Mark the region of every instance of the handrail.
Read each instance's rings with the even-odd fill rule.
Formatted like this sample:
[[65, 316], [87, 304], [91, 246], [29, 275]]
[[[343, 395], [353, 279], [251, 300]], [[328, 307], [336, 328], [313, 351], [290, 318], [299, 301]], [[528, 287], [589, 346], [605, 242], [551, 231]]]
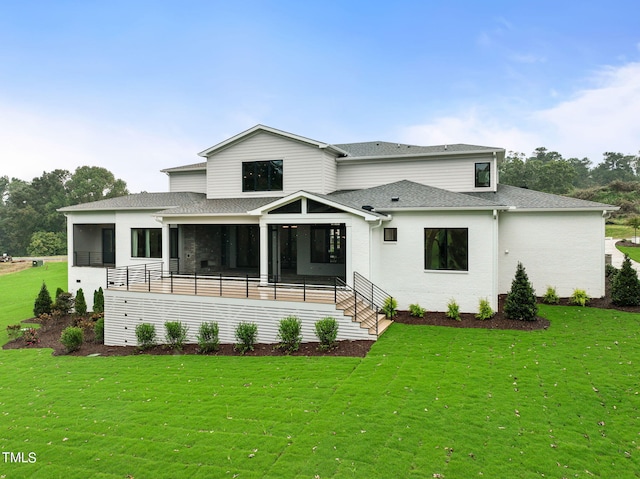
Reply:
[[357, 272], [354, 272], [353, 288], [364, 297], [373, 309], [381, 309], [388, 298], [392, 298], [393, 297], [373, 283], [368, 279]]

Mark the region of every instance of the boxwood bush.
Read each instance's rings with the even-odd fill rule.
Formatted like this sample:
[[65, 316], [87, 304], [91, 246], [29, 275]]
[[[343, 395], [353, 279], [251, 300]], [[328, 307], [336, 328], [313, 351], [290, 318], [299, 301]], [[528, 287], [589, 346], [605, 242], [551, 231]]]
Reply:
[[234, 349], [239, 350], [241, 354], [245, 354], [246, 352], [254, 350], [254, 346], [257, 340], [258, 328], [255, 323], [243, 322], [238, 324], [235, 333], [237, 342], [234, 346]]
[[319, 349], [324, 351], [329, 350], [335, 347], [337, 338], [339, 325], [336, 319], [332, 317], [325, 317], [315, 323], [315, 333], [319, 340]]
[[298, 350], [302, 339], [301, 328], [302, 330], [302, 323], [300, 319], [295, 316], [290, 316], [280, 320], [279, 325], [278, 337], [280, 342], [277, 347], [282, 348], [285, 352], [290, 353]]
[[204, 354], [211, 352], [217, 351], [219, 347], [219, 327], [217, 322], [205, 322], [200, 325], [197, 337], [198, 347], [198, 352]]
[[60, 340], [65, 347], [69, 353], [76, 351], [80, 348], [84, 340], [83, 329], [79, 327], [74, 327], [70, 326], [70, 327], [65, 328], [62, 332]]
[[148, 349], [156, 345], [156, 332], [154, 324], [142, 323], [137, 325], [135, 330], [138, 346], [142, 349]]

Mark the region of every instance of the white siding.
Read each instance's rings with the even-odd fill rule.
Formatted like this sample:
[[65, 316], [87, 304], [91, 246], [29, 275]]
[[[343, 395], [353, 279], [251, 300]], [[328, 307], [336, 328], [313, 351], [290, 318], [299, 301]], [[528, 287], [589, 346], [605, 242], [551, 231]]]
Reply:
[[[420, 158], [412, 160], [395, 159], [383, 161], [343, 162], [338, 164], [338, 189], [343, 190], [367, 188], [403, 180], [407, 180], [457, 192], [486, 191], [495, 191], [496, 182], [495, 163], [492, 156], [478, 157], [459, 159], [432, 159]], [[475, 188], [475, 163], [488, 161], [492, 163], [491, 188]]]
[[560, 297], [569, 297], [575, 289], [584, 289], [592, 297], [600, 297], [604, 295], [604, 237], [604, 220], [600, 212], [566, 212], [558, 213], [510, 212], [500, 214], [499, 239], [499, 293], [506, 293], [510, 290], [518, 262], [522, 263], [537, 294], [541, 296], [545, 293], [547, 286], [555, 287]]
[[[398, 300], [400, 309], [408, 309], [409, 304], [418, 303], [430, 311], [446, 311], [449, 300], [455, 299], [463, 312], [477, 312], [480, 298], [487, 298], [494, 309], [497, 309], [496, 261], [495, 250], [496, 221], [490, 211], [476, 213], [396, 213], [392, 220], [373, 230], [372, 274], [371, 279], [374, 283]], [[468, 228], [469, 247], [468, 251], [469, 271], [433, 271], [424, 269], [424, 228]], [[383, 242], [383, 231], [385, 227], [397, 227], [398, 242]]]
[[[265, 132], [260, 132], [213, 155], [207, 160], [207, 198], [231, 198], [244, 197], [285, 196], [300, 190], [306, 190], [318, 193], [327, 193], [335, 190], [330, 171], [325, 182], [325, 165], [330, 165], [326, 156], [330, 156], [325, 150], [293, 140], [287, 139]], [[283, 191], [242, 192], [242, 163], [249, 161], [265, 161], [283, 159]]]
[[169, 192], [187, 192], [206, 193], [206, 184], [207, 182], [206, 171], [177, 172], [170, 173], [169, 180]]
[[134, 330], [139, 323], [154, 323], [159, 343], [163, 342], [165, 332], [164, 325], [165, 321], [180, 321], [189, 327], [187, 341], [191, 343], [197, 342], [196, 336], [201, 322], [214, 321], [219, 324], [220, 343], [236, 343], [235, 330], [240, 321], [255, 322], [258, 326], [258, 343], [277, 343], [278, 326], [281, 319], [291, 315], [297, 316], [302, 322], [302, 334], [304, 342], [314, 342], [318, 340], [315, 334], [315, 322], [327, 316], [335, 317], [339, 323], [338, 339], [354, 340], [358, 339], [375, 340], [375, 335], [369, 335], [368, 331], [337, 310], [334, 305], [243, 299], [128, 292], [109, 290], [105, 292], [105, 344], [115, 346], [138, 345]]

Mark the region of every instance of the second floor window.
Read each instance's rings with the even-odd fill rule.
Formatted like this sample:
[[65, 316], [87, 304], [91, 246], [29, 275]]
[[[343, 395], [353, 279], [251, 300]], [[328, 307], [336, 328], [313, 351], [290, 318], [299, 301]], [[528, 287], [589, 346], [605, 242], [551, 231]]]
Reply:
[[491, 183], [490, 178], [490, 162], [483, 162], [481, 163], [475, 163], [475, 187], [490, 187]]
[[242, 184], [244, 192], [259, 191], [283, 191], [283, 160], [272, 160], [268, 161], [242, 162]]

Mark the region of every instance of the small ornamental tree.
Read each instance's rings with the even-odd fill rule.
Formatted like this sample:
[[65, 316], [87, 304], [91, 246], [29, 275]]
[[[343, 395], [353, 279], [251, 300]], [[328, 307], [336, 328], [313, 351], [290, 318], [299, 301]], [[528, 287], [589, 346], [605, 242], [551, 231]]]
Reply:
[[79, 288], [76, 294], [75, 301], [75, 312], [79, 315], [84, 317], [87, 313], [87, 305], [83, 290], [82, 288]]
[[51, 313], [52, 302], [50, 294], [47, 288], [45, 283], [43, 282], [39, 293], [35, 300], [34, 305], [34, 316], [38, 317], [43, 314], [47, 314]]
[[93, 300], [93, 312], [96, 313], [103, 313], [104, 311], [104, 295], [102, 287], [101, 286], [98, 290], [94, 291]]
[[507, 295], [504, 306], [504, 312], [507, 317], [511, 319], [534, 321], [537, 315], [537, 308], [535, 292], [531, 283], [530, 283], [524, 267], [522, 263], [518, 262], [515, 277], [512, 283], [511, 289]]
[[611, 286], [611, 298], [613, 303], [620, 306], [636, 306], [640, 304], [640, 281], [638, 278], [637, 272], [632, 266], [629, 256], [626, 254], [620, 270], [614, 277]]

